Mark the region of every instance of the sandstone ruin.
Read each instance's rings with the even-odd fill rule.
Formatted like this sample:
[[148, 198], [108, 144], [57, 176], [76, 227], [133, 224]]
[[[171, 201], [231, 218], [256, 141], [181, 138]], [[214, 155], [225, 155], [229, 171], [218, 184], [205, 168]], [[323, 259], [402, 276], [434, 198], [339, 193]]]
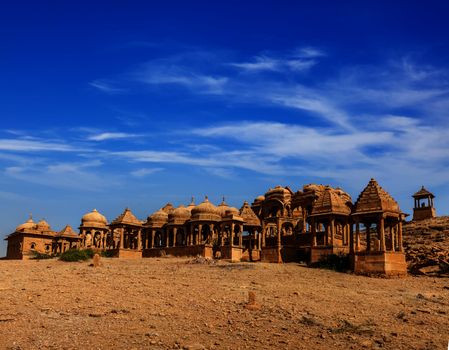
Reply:
[[[149, 216], [145, 221], [139, 220], [128, 208], [109, 224], [105, 217], [95, 209], [82, 217], [78, 235], [69, 225], [59, 232], [54, 232], [46, 221], [34, 222], [31, 218], [7, 237], [8, 242], [7, 259], [27, 259], [35, 252], [57, 254], [72, 248], [90, 248], [98, 252], [106, 250], [118, 258], [149, 258], [163, 255], [217, 257], [233, 261], [254, 261], [277, 262], [303, 261], [309, 264], [314, 263], [332, 254], [349, 255], [353, 271], [364, 274], [405, 275], [407, 271], [403, 246], [402, 228], [406, 215], [400, 209], [398, 203], [372, 178], [354, 203], [349, 195], [342, 189], [322, 185], [310, 184], [295, 192], [288, 187], [278, 186], [255, 198], [251, 205], [245, 201], [240, 209], [229, 206], [224, 199], [217, 207], [206, 198], [197, 206], [192, 198], [191, 204], [175, 207], [169, 203]], [[423, 188], [415, 194], [415, 219], [434, 215], [433, 195]], [[422, 204], [422, 199], [427, 199], [427, 205]]]

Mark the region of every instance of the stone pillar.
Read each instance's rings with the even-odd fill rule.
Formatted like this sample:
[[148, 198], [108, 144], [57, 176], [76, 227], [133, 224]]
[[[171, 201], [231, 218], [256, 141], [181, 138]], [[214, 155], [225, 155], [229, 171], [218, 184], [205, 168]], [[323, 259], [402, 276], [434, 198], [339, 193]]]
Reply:
[[377, 225], [378, 225], [378, 232], [380, 243], [379, 250], [383, 252], [387, 251], [386, 250], [385, 239], [385, 233], [384, 226], [385, 220], [382, 215], [379, 221]]
[[124, 249], [124, 230], [123, 228], [119, 228], [120, 236], [120, 249]]
[[333, 218], [331, 218], [330, 223], [330, 245], [333, 246], [334, 246], [334, 242], [335, 228], [335, 219]]
[[266, 243], [266, 229], [264, 224], [262, 222], [261, 237], [261, 247], [265, 247]]
[[148, 248], [154, 248], [154, 231], [152, 228], [147, 230], [147, 236], [149, 232], [149, 235], [148, 240], [149, 238]]
[[350, 228], [349, 229], [349, 242], [350, 254], [353, 254], [354, 252], [354, 236], [353, 227], [352, 223], [350, 226], [349, 224], [344, 227]]
[[306, 215], [306, 211], [303, 207], [302, 209], [302, 218], [303, 224], [302, 233], [306, 233], [306, 229], [307, 223], [306, 218], [307, 220]]
[[[239, 232], [239, 247], [242, 247], [243, 245], [243, 229], [241, 228]], [[250, 239], [251, 241], [251, 237], [250, 235]]]
[[277, 220], [277, 263], [282, 263], [281, 248], [281, 233], [282, 235], [281, 228], [281, 222], [279, 218]]
[[355, 250], [357, 253], [360, 249], [360, 226], [358, 222], [356, 222], [356, 231], [355, 246]]
[[366, 252], [369, 252], [371, 249], [371, 245], [370, 228], [370, 224], [368, 225], [365, 224], [366, 228]]
[[138, 246], [137, 248], [139, 251], [142, 250], [142, 238], [141, 236], [142, 232], [140, 228], [137, 232], [138, 238]]
[[202, 243], [202, 230], [203, 226], [204, 225], [200, 224], [198, 226], [198, 236], [197, 245], [203, 244]]
[[231, 227], [230, 242], [230, 243], [231, 248], [234, 244], [234, 232], [235, 224], [233, 223], [231, 223]]
[[402, 252], [404, 251], [403, 246], [402, 226], [402, 222], [400, 218], [399, 220], [400, 220], [398, 224], [398, 233], [397, 231], [398, 237], [398, 249], [401, 253]]
[[325, 244], [326, 246], [329, 245], [329, 233], [330, 225], [328, 224], [326, 225], [325, 226]]
[[392, 226], [390, 226], [389, 231], [390, 229], [391, 245], [391, 250], [394, 252], [396, 249], [395, 244], [396, 246], [396, 239], [395, 234], [396, 236], [395, 228]]
[[176, 245], [177, 232], [177, 228], [175, 226], [173, 229], [173, 238], [172, 247], [175, 247]]
[[314, 248], [317, 244], [316, 231], [315, 218], [312, 218], [311, 220], [312, 236], [312, 245]]
[[167, 227], [165, 230], [165, 247], [169, 247], [169, 230]]

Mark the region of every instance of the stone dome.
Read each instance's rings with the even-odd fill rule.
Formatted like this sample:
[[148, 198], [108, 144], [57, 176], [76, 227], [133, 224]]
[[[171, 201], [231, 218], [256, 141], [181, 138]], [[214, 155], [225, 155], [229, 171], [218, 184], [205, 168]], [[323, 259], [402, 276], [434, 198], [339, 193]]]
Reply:
[[217, 214], [218, 212], [217, 207], [214, 205], [209, 201], [207, 196], [206, 196], [204, 201], [192, 209], [192, 215], [200, 213], [206, 213]]
[[40, 231], [50, 231], [51, 229], [49, 224], [43, 219], [36, 224], [36, 229]]
[[86, 227], [100, 227], [102, 228], [108, 225], [108, 223], [106, 217], [101, 214], [95, 209], [93, 211], [86, 214], [82, 217], [81, 222], [81, 226]]
[[192, 220], [201, 220], [208, 221], [206, 220], [216, 221], [220, 221], [221, 219], [220, 211], [218, 210], [216, 206], [209, 202], [207, 195], [205, 199], [202, 203], [201, 203], [193, 208], [191, 211], [192, 215]]
[[187, 220], [189, 219], [191, 215], [191, 211], [183, 205], [180, 205], [180, 206], [176, 208], [168, 215], [168, 219], [171, 221], [172, 220]]
[[235, 215], [240, 216], [240, 212], [237, 208], [233, 207], [228, 207], [228, 208], [225, 213], [226, 216], [233, 215]]
[[223, 201], [217, 206], [217, 209], [222, 218], [223, 217], [227, 214], [225, 213], [231, 208], [225, 203], [225, 199], [223, 197]]
[[263, 202], [265, 200], [265, 196], [261, 195], [257, 197], [256, 197], [254, 201], [255, 202]]
[[168, 220], [168, 216], [169, 214], [165, 211], [161, 209], [159, 209], [159, 210], [153, 213], [150, 217], [150, 219], [154, 221], [154, 220], [161, 221], [166, 221]]
[[30, 214], [30, 218], [24, 223], [16, 227], [15, 231], [19, 231], [26, 230], [34, 229], [36, 225], [33, 220], [31, 215]]

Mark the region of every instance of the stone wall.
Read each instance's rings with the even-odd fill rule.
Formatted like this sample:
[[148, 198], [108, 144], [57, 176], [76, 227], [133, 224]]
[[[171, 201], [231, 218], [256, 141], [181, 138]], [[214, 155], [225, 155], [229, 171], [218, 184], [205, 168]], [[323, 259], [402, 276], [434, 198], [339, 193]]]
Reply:
[[371, 252], [367, 254], [364, 252], [355, 254], [354, 259], [354, 272], [359, 274], [374, 275], [397, 276], [405, 276], [407, 273], [407, 266], [405, 260], [405, 254], [400, 252]]
[[277, 247], [263, 247], [261, 253], [261, 261], [263, 262], [276, 263], [278, 262]]
[[436, 211], [434, 207], [422, 207], [420, 208], [414, 208], [413, 211], [413, 220], [416, 221], [434, 218], [436, 217]]
[[238, 262], [242, 260], [243, 249], [242, 248], [233, 246], [226, 245], [220, 248], [222, 249], [220, 250], [222, 259], [230, 260], [234, 262]]

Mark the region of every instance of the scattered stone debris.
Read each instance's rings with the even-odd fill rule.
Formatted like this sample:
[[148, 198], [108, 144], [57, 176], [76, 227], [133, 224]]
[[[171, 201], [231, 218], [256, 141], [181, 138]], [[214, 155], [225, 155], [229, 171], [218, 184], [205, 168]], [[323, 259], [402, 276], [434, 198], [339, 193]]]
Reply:
[[199, 256], [197, 256], [191, 260], [190, 260], [186, 263], [191, 264], [199, 264], [210, 265], [214, 265], [217, 263], [216, 260], [210, 258], [204, 257], [197, 255]]

